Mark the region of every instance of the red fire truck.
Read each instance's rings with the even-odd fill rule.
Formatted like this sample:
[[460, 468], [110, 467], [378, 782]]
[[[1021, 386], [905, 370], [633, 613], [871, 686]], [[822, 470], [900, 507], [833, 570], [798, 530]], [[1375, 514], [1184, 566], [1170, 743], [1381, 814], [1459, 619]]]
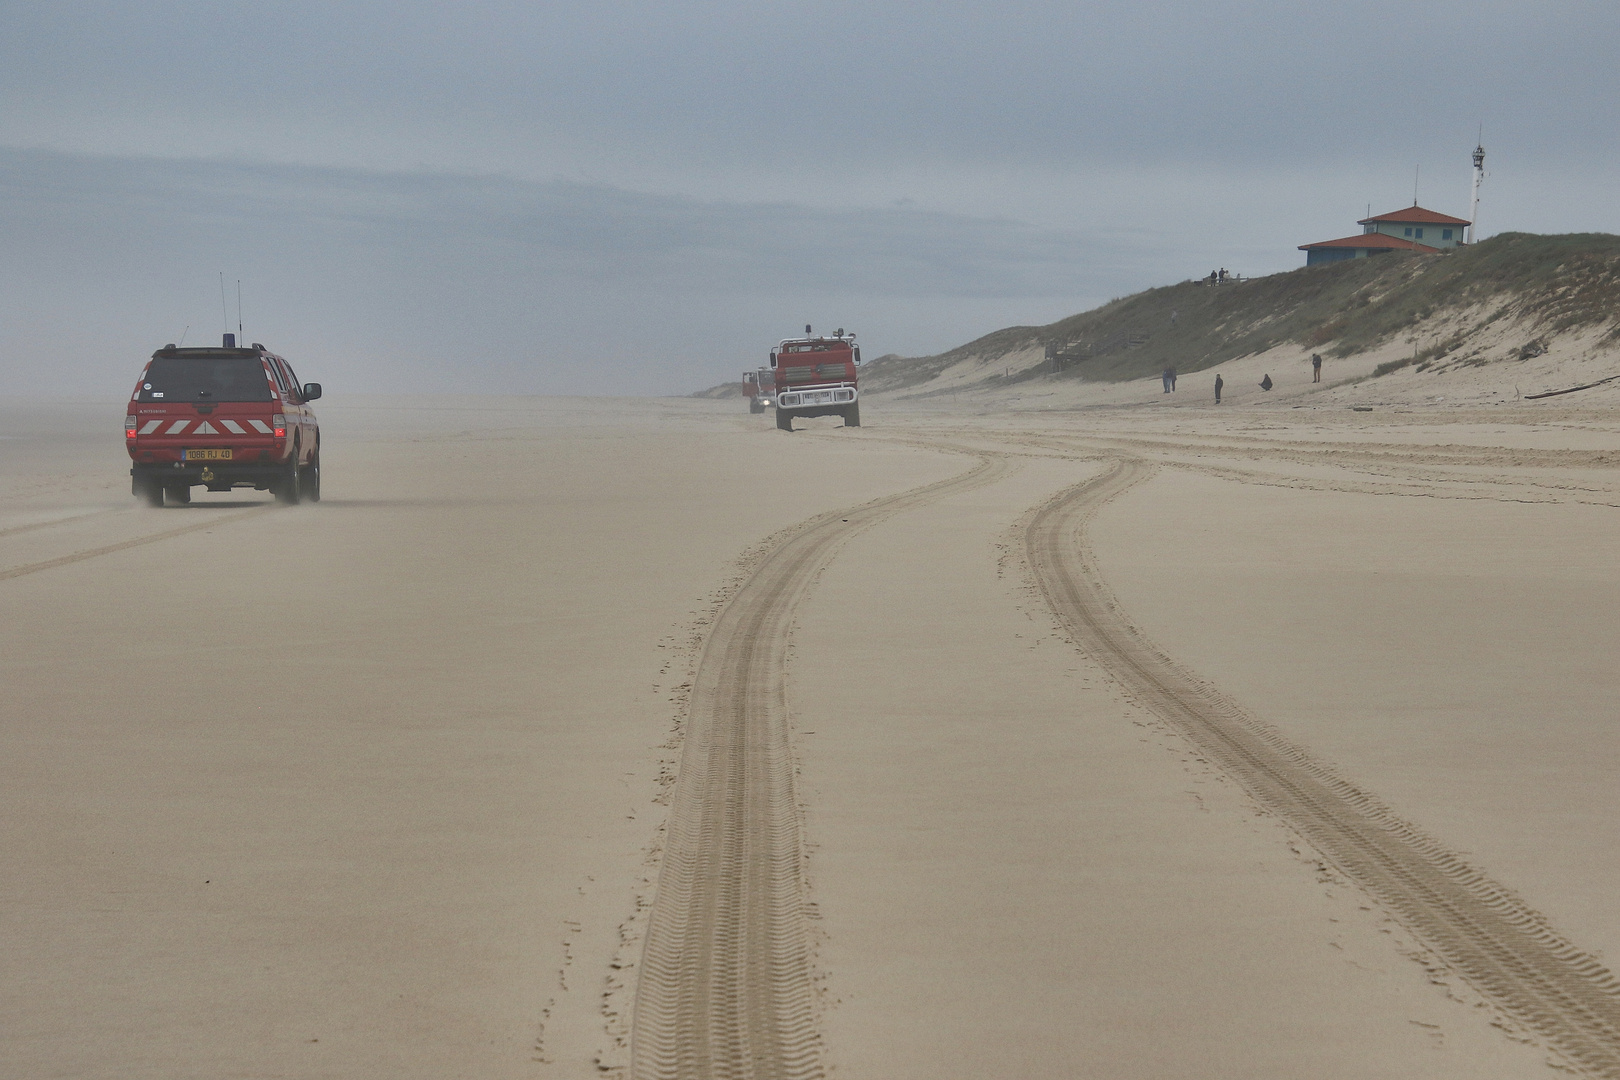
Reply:
[[803, 337], [783, 339], [770, 355], [770, 363], [775, 372], [777, 427], [791, 432], [793, 417], [842, 415], [846, 427], [860, 426], [859, 395], [857, 384], [857, 365], [861, 364], [860, 347], [854, 342], [855, 335], [840, 328], [831, 337], [814, 335], [808, 324]]
[[153, 506], [189, 503], [193, 485], [220, 492], [243, 486], [272, 492], [280, 503], [320, 500], [320, 431], [309, 403], [322, 395], [319, 383], [301, 384], [286, 361], [256, 342], [249, 348], [236, 347], [234, 334], [225, 334], [222, 348], [166, 346], [156, 351], [146, 366], [127, 406], [124, 427], [134, 495]]
[[774, 373], [768, 368], [762, 367], [752, 371], [744, 372], [742, 378], [749, 401], [749, 409], [751, 413], [761, 413], [775, 402]]

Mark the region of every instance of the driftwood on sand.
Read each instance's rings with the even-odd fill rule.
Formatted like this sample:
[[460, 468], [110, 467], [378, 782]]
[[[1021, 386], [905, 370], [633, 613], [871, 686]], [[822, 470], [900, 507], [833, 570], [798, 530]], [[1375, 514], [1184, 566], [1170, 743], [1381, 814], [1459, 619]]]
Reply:
[[1620, 375], [1616, 375], [1590, 383], [1569, 388], [1530, 395], [1525, 395], [1525, 400], [1531, 400], [1567, 394], [1591, 388], [1620, 379]]

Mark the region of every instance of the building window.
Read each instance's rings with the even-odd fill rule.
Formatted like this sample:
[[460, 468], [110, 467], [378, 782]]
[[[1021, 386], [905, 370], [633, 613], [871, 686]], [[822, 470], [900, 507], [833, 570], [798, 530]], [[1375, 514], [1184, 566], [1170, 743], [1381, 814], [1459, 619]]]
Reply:
[[1407, 237], [1412, 237], [1413, 231], [1412, 227], [1406, 227], [1403, 234]]
[[1415, 234], [1416, 238], [1420, 239], [1423, 238], [1424, 232], [1423, 228], [1417, 228]]
[[1376, 230], [1376, 226], [1369, 224], [1364, 227], [1364, 234], [1373, 234]]
[[1442, 232], [1442, 240], [1451, 240], [1453, 237], [1453, 229], [1444, 229]]

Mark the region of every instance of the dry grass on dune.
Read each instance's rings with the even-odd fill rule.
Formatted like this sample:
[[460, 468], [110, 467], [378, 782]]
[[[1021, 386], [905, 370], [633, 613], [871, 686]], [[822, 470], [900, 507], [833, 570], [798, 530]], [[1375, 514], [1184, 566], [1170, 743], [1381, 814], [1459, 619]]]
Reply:
[[[1479, 336], [1490, 335], [1491, 355], [1475, 349], [1477, 362], [1540, 355], [1557, 336], [1601, 330], [1599, 346], [1613, 346], [1620, 331], [1620, 237], [1603, 234], [1539, 235], [1509, 232], [1441, 257], [1397, 254], [1315, 267], [1214, 287], [1197, 280], [1148, 290], [1043, 327], [1009, 327], [933, 357], [880, 357], [869, 366], [863, 381], [869, 389], [927, 395], [943, 373], [974, 369], [968, 378], [952, 377], [952, 391], [972, 382], [987, 388], [1029, 381], [1051, 372], [1043, 358], [1054, 350], [1065, 356], [1061, 378], [1111, 382], [1150, 377], [1169, 365], [1189, 373], [1291, 344], [1342, 360], [1444, 323], [1445, 337], [1399, 367], [1469, 350]], [[1511, 348], [1498, 348], [1503, 332], [1518, 336]]]

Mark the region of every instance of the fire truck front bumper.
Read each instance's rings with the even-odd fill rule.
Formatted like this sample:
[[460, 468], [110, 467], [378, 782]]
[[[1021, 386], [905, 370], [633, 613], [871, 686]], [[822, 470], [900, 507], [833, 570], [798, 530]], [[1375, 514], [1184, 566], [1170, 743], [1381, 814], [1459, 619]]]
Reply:
[[857, 388], [850, 386], [839, 386], [782, 391], [777, 397], [777, 408], [794, 411], [832, 407], [842, 407], [854, 403], [858, 397]]

